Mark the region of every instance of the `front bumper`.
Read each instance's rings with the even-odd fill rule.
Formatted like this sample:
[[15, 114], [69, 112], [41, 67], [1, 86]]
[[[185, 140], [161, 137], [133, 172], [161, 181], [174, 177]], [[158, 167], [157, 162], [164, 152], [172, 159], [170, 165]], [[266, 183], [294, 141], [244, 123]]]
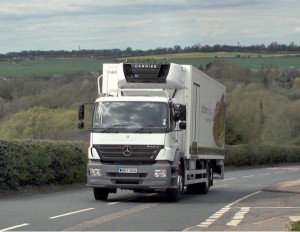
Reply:
[[[160, 191], [164, 191], [169, 188], [173, 188], [172, 183], [176, 177], [176, 173], [172, 173], [171, 166], [167, 161], [159, 161], [153, 164], [141, 165], [134, 165], [122, 164], [118, 165], [114, 164], [103, 164], [99, 161], [93, 162], [88, 163], [87, 170], [87, 186], [92, 187], [97, 187], [115, 189], [144, 190]], [[138, 173], [119, 173], [119, 168], [136, 168]], [[154, 170], [161, 170], [166, 169], [166, 177], [154, 177]], [[96, 170], [100, 170], [100, 175], [93, 174], [90, 170]]]

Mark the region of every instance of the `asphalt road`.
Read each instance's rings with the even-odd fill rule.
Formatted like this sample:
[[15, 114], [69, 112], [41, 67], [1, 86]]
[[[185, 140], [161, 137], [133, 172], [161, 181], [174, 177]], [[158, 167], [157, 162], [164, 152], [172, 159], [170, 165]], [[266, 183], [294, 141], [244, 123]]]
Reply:
[[[0, 199], [0, 231], [16, 230], [21, 231], [59, 231], [63, 230], [78, 231], [126, 231], [133, 231], [208, 230], [244, 230], [240, 227], [246, 214], [253, 215], [249, 220], [261, 220], [263, 204], [269, 197], [271, 193], [261, 192], [263, 188], [284, 181], [300, 178], [300, 165], [296, 166], [284, 166], [278, 167], [227, 171], [224, 180], [217, 179], [207, 195], [187, 194], [177, 203], [169, 203], [165, 201], [164, 195], [156, 194], [140, 194], [129, 191], [120, 191], [116, 194], [110, 194], [107, 202], [95, 201], [91, 189], [87, 188], [51, 193]], [[249, 205], [253, 206], [256, 201], [256, 208], [249, 213]], [[245, 202], [249, 203], [245, 207], [240, 203]], [[254, 204], [246, 200], [253, 199]], [[294, 210], [300, 213], [300, 207]], [[212, 215], [216, 215], [215, 219], [211, 219]]]

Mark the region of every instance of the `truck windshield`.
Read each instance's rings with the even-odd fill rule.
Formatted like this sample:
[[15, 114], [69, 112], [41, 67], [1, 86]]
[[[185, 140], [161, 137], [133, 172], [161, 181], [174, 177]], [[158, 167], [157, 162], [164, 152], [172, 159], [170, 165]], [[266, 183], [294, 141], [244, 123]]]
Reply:
[[107, 133], [166, 133], [168, 126], [168, 108], [166, 103], [158, 102], [100, 102], [96, 103], [94, 110], [93, 125], [93, 129], [98, 132]]

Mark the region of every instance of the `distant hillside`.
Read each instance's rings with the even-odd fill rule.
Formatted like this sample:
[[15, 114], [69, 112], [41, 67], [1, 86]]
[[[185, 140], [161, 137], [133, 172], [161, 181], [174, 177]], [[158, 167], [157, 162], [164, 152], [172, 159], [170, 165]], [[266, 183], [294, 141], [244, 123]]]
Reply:
[[[82, 102], [93, 102], [97, 96], [97, 89], [96, 80], [102, 72], [102, 62], [120, 62], [127, 59], [134, 60], [184, 63], [185, 64], [192, 64], [225, 85], [227, 89], [226, 130], [226, 144], [264, 143], [300, 145], [300, 89], [299, 85], [300, 71], [300, 59], [295, 53], [278, 57], [278, 54], [259, 55], [254, 53], [209, 53], [208, 57], [203, 57], [204, 53], [196, 53], [183, 53], [170, 55], [134, 57], [120, 57], [113, 59], [97, 59], [93, 58], [83, 59], [38, 59], [34, 60], [28, 59], [14, 60], [15, 63], [7, 62], [0, 62], [0, 138], [68, 139], [74, 139], [77, 131], [77, 112], [78, 104]], [[4, 68], [7, 64], [10, 68]]]
[[256, 45], [244, 46], [220, 45], [218, 44], [212, 46], [208, 45], [204, 45], [199, 43], [191, 46], [182, 47], [179, 45], [175, 45], [172, 47], [164, 47], [166, 48], [159, 47], [154, 49], [142, 50], [138, 49], [134, 51], [131, 47], [127, 47], [125, 50], [119, 49], [86, 50], [82, 50], [64, 51], [65, 50], [57, 51], [32, 51], [12, 52], [4, 54], [0, 54], [0, 59], [4, 60], [17, 59], [24, 59], [47, 58], [91, 58], [93, 57], [98, 59], [109, 58], [109, 59], [123, 57], [141, 56], [145, 56], [167, 54], [189, 53], [198, 52], [210, 53], [215, 52], [259, 53], [261, 54], [268, 53], [300, 53], [300, 47], [293, 42], [288, 45], [284, 44], [280, 44], [276, 42], [273, 42], [268, 45], [260, 44]]
[[115, 63], [124, 62], [158, 62], [167, 63], [172, 62], [180, 64], [190, 64], [201, 69], [206, 68], [206, 66], [216, 62], [219, 59], [224, 59], [230, 62], [235, 63], [246, 68], [256, 69], [258, 70], [263, 65], [271, 65], [285, 71], [291, 69], [300, 69], [300, 54], [294, 53], [269, 53], [267, 54], [235, 52], [192, 52], [190, 53], [160, 54], [161, 55], [134, 56], [120, 57], [112, 59], [110, 58], [97, 58], [93, 57], [83, 58], [51, 58], [15, 59], [8, 61], [0, 61], [0, 78], [27, 76], [36, 76], [36, 77], [56, 75], [56, 76], [65, 75], [84, 75], [84, 73], [91, 73], [94, 75], [100, 75], [102, 72], [102, 64], [111, 62]]

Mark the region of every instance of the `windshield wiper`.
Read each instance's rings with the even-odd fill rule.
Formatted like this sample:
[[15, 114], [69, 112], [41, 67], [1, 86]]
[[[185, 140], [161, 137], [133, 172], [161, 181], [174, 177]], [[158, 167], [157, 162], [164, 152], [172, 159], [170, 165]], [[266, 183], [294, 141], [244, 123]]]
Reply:
[[142, 131], [146, 128], [144, 127], [142, 127], [133, 132], [136, 133], [137, 133]]
[[146, 127], [142, 127], [136, 130], [134, 133], [137, 133], [142, 131], [146, 129], [150, 130], [146, 132], [151, 133], [152, 133], [152, 129], [163, 128], [157, 125], [147, 125]]
[[117, 123], [110, 125], [104, 128], [99, 128], [100, 130], [100, 132], [105, 132], [109, 129], [115, 128], [118, 127], [125, 127], [130, 125], [132, 124], [122, 124]]

